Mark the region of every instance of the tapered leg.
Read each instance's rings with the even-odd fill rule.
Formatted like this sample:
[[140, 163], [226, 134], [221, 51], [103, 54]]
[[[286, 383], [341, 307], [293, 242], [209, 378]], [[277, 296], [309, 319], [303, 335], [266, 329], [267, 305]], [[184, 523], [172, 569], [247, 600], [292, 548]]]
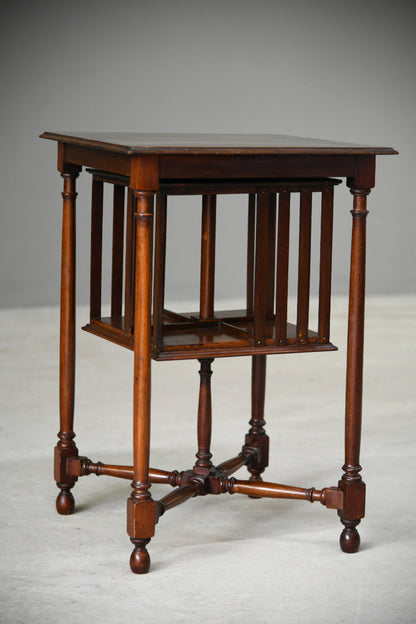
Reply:
[[60, 430], [58, 435], [59, 441], [55, 449], [55, 456], [54, 475], [60, 492], [55, 502], [58, 513], [66, 515], [74, 512], [74, 499], [71, 490], [78, 478], [67, 475], [66, 466], [66, 458], [79, 456], [74, 440], [75, 434], [73, 430], [75, 375], [75, 204], [76, 198], [75, 183], [78, 173], [61, 173], [64, 180], [63, 199], [61, 282], [60, 342], [60, 390], [59, 394], [60, 412]]
[[255, 450], [256, 461], [254, 461], [248, 465], [248, 469], [251, 474], [250, 481], [262, 481], [261, 473], [264, 471], [268, 464], [269, 446], [269, 439], [264, 428], [265, 423], [264, 416], [265, 389], [266, 383], [266, 355], [256, 355], [252, 357], [252, 392], [250, 429], [245, 439], [245, 448], [251, 448]]
[[344, 473], [339, 485], [344, 494], [344, 508], [338, 512], [341, 520], [345, 527], [340, 538], [340, 545], [343, 551], [349, 553], [356, 552], [360, 544], [360, 537], [356, 527], [365, 513], [365, 485], [361, 479], [360, 451], [362, 408], [363, 359], [365, 279], [366, 215], [366, 197], [370, 191], [366, 189], [351, 189], [354, 199], [352, 214], [353, 218], [350, 285], [346, 393], [345, 446], [345, 463], [343, 467]]
[[127, 531], [135, 547], [130, 560], [132, 572], [140, 574], [148, 572], [150, 565], [150, 559], [146, 546], [154, 534], [156, 518], [155, 502], [151, 499], [149, 473], [151, 366], [151, 305], [152, 261], [153, 211], [154, 192], [134, 192], [137, 199], [136, 210], [136, 254], [135, 289], [134, 354], [134, 394], [133, 407], [134, 411], [133, 442], [134, 476], [131, 495], [128, 500], [127, 517]]
[[212, 465], [210, 448], [212, 424], [211, 387], [211, 379], [212, 373], [211, 368], [212, 358], [200, 359], [201, 368], [199, 372], [200, 376], [200, 387], [198, 411], [198, 451], [196, 455], [197, 459], [194, 468], [194, 473], [203, 476], [207, 476]]

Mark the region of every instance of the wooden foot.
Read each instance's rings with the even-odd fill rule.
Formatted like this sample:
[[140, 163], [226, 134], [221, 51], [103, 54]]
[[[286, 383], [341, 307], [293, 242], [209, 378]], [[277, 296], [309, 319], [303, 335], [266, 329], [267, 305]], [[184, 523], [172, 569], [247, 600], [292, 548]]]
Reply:
[[341, 520], [345, 527], [341, 534], [340, 539], [340, 546], [343, 552], [348, 553], [354, 553], [359, 550], [360, 542], [360, 536], [356, 528], [360, 521], [360, 520], [357, 521]]
[[61, 488], [61, 490], [57, 497], [56, 502], [56, 509], [59, 514], [64, 515], [69, 515], [74, 513], [75, 505], [75, 501], [73, 496], [69, 488]]
[[150, 541], [150, 539], [131, 539], [131, 541], [135, 547], [131, 555], [130, 560], [130, 567], [132, 572], [136, 574], [145, 574], [149, 571], [150, 565], [150, 557], [148, 552], [146, 546]]

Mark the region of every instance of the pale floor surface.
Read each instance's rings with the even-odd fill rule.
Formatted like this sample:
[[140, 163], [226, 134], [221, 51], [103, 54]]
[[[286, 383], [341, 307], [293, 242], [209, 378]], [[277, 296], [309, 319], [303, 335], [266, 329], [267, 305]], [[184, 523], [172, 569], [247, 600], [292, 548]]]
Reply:
[[[416, 621], [415, 448], [416, 418], [416, 297], [368, 298], [366, 331], [364, 416], [362, 447], [363, 477], [367, 484], [367, 516], [361, 525], [362, 550], [356, 555], [344, 555], [337, 546], [341, 527], [335, 511], [300, 501], [252, 500], [240, 495], [197, 498], [169, 512], [161, 519], [149, 548], [152, 560], [151, 574], [135, 577], [127, 565], [131, 550], [125, 527], [125, 508], [130, 489], [129, 481], [93, 476], [81, 478], [74, 489], [78, 512], [69, 518], [57, 515], [53, 506], [57, 490], [52, 478], [52, 458], [58, 427], [57, 406], [58, 308], [1, 310], [1, 490], [0, 623], [32, 624], [117, 623], [285, 623], [409, 624]], [[345, 298], [334, 300], [332, 339], [341, 349], [335, 353], [269, 357], [266, 416], [272, 456], [266, 479], [303, 487], [336, 485], [343, 460], [343, 406], [345, 371]], [[76, 439], [81, 454], [109, 463], [131, 464], [131, 423], [132, 353], [78, 330], [77, 361]], [[153, 363], [152, 466], [163, 469], [186, 469], [192, 465], [195, 451], [195, 419], [198, 389], [197, 362]], [[250, 358], [232, 358], [213, 362], [213, 454], [217, 463], [239, 452], [249, 417]], [[153, 486], [154, 498], [160, 498], [167, 489]], [[86, 320], [86, 309], [79, 309], [78, 327]], [[245, 479], [244, 468], [237, 475]]]

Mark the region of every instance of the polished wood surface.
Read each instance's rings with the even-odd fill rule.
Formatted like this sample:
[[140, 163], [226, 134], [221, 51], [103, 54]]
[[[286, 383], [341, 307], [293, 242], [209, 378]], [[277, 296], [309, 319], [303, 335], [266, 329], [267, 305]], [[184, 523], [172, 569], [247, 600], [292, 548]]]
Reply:
[[[344, 527], [339, 542], [344, 553], [357, 552], [361, 541], [357, 528], [365, 513], [365, 485], [361, 476], [360, 453], [362, 413], [365, 267], [367, 197], [375, 183], [375, 155], [398, 153], [394, 149], [278, 135], [222, 135], [135, 133], [87, 133], [47, 132], [41, 136], [58, 142], [58, 169], [64, 179], [62, 241], [60, 358], [60, 428], [55, 454], [55, 478], [58, 488], [57, 511], [62, 514], [73, 513], [75, 502], [71, 491], [78, 478], [92, 474], [131, 480], [132, 488], [127, 504], [127, 532], [134, 547], [130, 560], [131, 571], [141, 575], [150, 569], [150, 557], [147, 548], [160, 518], [170, 509], [204, 495], [239, 494], [255, 498], [295, 499], [321, 503], [326, 508], [336, 510]], [[269, 462], [269, 438], [266, 432], [265, 408], [267, 355], [334, 350], [330, 335], [334, 190], [341, 182], [345, 178], [353, 196], [345, 424], [345, 447], [343, 473], [336, 486], [315, 489], [262, 481]], [[79, 454], [74, 441], [75, 323], [75, 181], [84, 166], [92, 175], [91, 221], [90, 318], [85, 330], [134, 351], [133, 466], [97, 463]], [[151, 359], [160, 360], [199, 359], [199, 393], [196, 433], [197, 450], [194, 465], [186, 470], [150, 468], [151, 388]], [[166, 247], [169, 231], [167, 217], [171, 195], [199, 195], [202, 227], [194, 234], [200, 241], [200, 263], [199, 310], [188, 312], [165, 309]], [[250, 425], [241, 450], [234, 456], [216, 464], [211, 446], [212, 418], [211, 376], [215, 357], [252, 356]], [[217, 310], [215, 295], [216, 225], [218, 195], [241, 194], [247, 227], [246, 256], [241, 263], [246, 283], [244, 310]], [[111, 314], [106, 318], [102, 314], [104, 196], [112, 191]], [[310, 328], [310, 287], [312, 275], [312, 218], [317, 205], [319, 199], [319, 241], [318, 256], [319, 303], [317, 327]], [[293, 244], [297, 255], [296, 318], [288, 318], [289, 258]], [[151, 483], [167, 484], [175, 489], [159, 500], [152, 499]], [[245, 466], [250, 474], [249, 480], [236, 479], [230, 475]], [[291, 235], [291, 219], [294, 214], [300, 225], [294, 241]]]
[[40, 136], [47, 139], [57, 140], [66, 144], [100, 148], [110, 151], [117, 151], [127, 153], [157, 153], [194, 154], [207, 153], [211, 154], [226, 153], [279, 153], [283, 154], [300, 153], [319, 154], [323, 153], [358, 154], [392, 154], [397, 153], [391, 147], [367, 146], [358, 144], [277, 134], [214, 134], [192, 133], [157, 133], [65, 132], [45, 132]]

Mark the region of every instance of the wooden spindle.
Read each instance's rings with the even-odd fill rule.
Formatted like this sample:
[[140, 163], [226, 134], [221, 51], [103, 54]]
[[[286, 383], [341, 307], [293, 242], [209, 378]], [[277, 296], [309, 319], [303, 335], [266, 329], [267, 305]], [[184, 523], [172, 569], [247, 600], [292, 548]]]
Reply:
[[276, 254], [276, 193], [269, 193], [268, 217], [267, 246], [267, 275], [266, 298], [266, 315], [269, 316], [273, 315], [275, 303], [275, 276]]
[[310, 269], [311, 247], [311, 222], [312, 200], [312, 194], [310, 189], [305, 188], [301, 190], [300, 205], [299, 238], [298, 286], [297, 309], [297, 339], [300, 344], [306, 344], [308, 340], [309, 306], [310, 286]]
[[216, 218], [216, 195], [203, 195], [202, 212], [201, 243], [201, 265], [200, 288], [200, 316], [201, 320], [213, 318], [214, 314], [214, 298], [215, 276], [215, 240]]
[[279, 194], [278, 238], [277, 255], [276, 284], [276, 345], [282, 345], [286, 344], [287, 338], [287, 318], [288, 296], [289, 258], [290, 209], [290, 192], [284, 189]]
[[93, 175], [92, 188], [91, 221], [91, 253], [90, 276], [90, 318], [97, 318], [101, 316], [102, 278], [102, 243], [103, 221], [103, 182]]
[[330, 329], [331, 286], [332, 256], [333, 216], [333, 185], [323, 189], [322, 194], [321, 217], [320, 263], [319, 299], [318, 320], [318, 339], [320, 343], [325, 343], [329, 341]]
[[118, 185], [114, 185], [113, 194], [113, 229], [112, 252], [112, 272], [111, 295], [111, 316], [121, 316], [122, 312], [123, 274], [123, 259], [124, 237], [124, 186]]
[[134, 205], [135, 203], [134, 196], [130, 188], [128, 192], [126, 218], [126, 242], [125, 265], [125, 286], [124, 297], [125, 301], [124, 310], [124, 327], [125, 333], [129, 335], [132, 333], [133, 323], [134, 297], [133, 279], [135, 262], [134, 261], [135, 220], [134, 219]]
[[247, 256], [246, 299], [247, 315], [253, 315], [254, 311], [254, 275], [255, 253], [255, 230], [256, 208], [256, 194], [249, 194], [248, 205], [248, 216], [247, 239]]
[[256, 238], [255, 265], [254, 307], [254, 341], [255, 345], [264, 345], [266, 322], [266, 303], [267, 281], [268, 245], [269, 201], [269, 194], [263, 191], [258, 193], [257, 199]]
[[164, 302], [165, 280], [166, 254], [167, 209], [167, 195], [160, 190], [156, 197], [155, 241], [154, 268], [154, 282], [153, 305], [153, 343], [158, 352], [162, 346], [162, 335]]

